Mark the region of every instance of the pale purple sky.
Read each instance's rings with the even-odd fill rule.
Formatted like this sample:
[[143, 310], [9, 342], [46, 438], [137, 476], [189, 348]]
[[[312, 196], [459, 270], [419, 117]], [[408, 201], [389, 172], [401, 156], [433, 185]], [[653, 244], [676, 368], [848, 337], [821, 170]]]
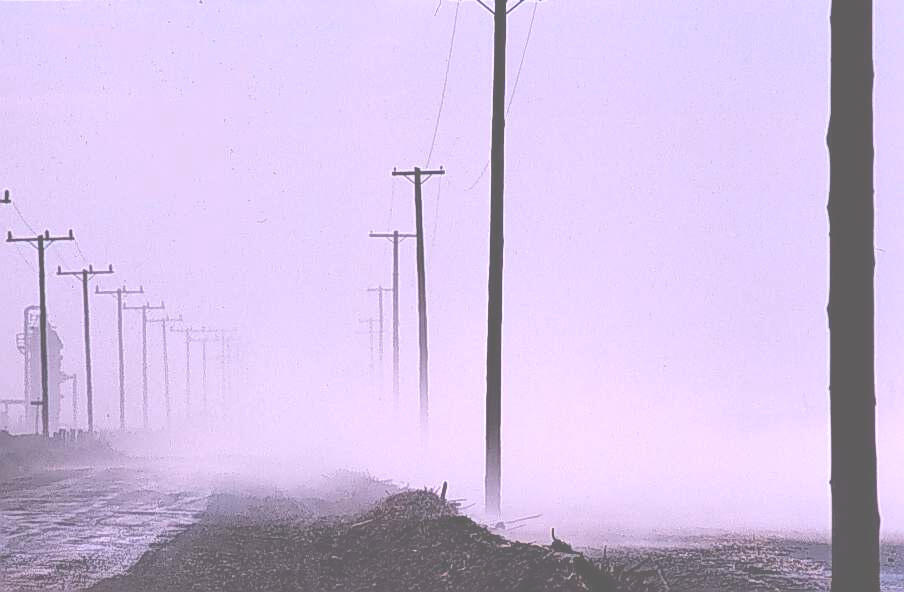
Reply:
[[[540, 5], [508, 124], [504, 352], [504, 496], [510, 500], [539, 480], [546, 494], [605, 513], [685, 524], [737, 523], [828, 527], [827, 342], [826, 338], [828, 2], [605, 2], [550, 0]], [[412, 186], [390, 177], [391, 168], [423, 165], [433, 132], [456, 4], [387, 0], [379, 2], [0, 2], [0, 181], [32, 224], [58, 233], [72, 227], [85, 254], [96, 267], [113, 263], [120, 273], [99, 285], [138, 284], [196, 325], [235, 326], [247, 341], [252, 380], [273, 433], [318, 423], [309, 408], [353, 411], [366, 380], [367, 341], [357, 320], [376, 311], [367, 286], [390, 283], [390, 246], [367, 238], [368, 231], [413, 230]], [[469, 491], [480, 492], [482, 457], [489, 175], [474, 187], [489, 151], [492, 21], [478, 3], [461, 5], [446, 99], [432, 164], [446, 166], [448, 176], [425, 187], [434, 453]], [[895, 193], [904, 181], [904, 116], [901, 105], [904, 5], [876, 0], [877, 392], [879, 402], [881, 499], [885, 527], [904, 531], [902, 460], [904, 276], [904, 210]], [[0, 300], [0, 388], [16, 395], [21, 387], [20, 358], [14, 342], [24, 306], [36, 300], [36, 276], [9, 244], [0, 250], [6, 280]], [[417, 365], [413, 242], [402, 245], [403, 400], [413, 420]], [[50, 319], [60, 327], [69, 371], [82, 371], [80, 297], [75, 283], [49, 277]], [[113, 301], [93, 299], [99, 409], [116, 419]], [[509, 70], [511, 89], [534, 4], [526, 3], [511, 16]], [[128, 318], [130, 417], [138, 419], [138, 322]], [[57, 243], [47, 259], [51, 267], [83, 264], [73, 246]], [[182, 392], [182, 348], [173, 338], [173, 389]], [[0, 222], [17, 233], [27, 231], [11, 207], [0, 205]]]

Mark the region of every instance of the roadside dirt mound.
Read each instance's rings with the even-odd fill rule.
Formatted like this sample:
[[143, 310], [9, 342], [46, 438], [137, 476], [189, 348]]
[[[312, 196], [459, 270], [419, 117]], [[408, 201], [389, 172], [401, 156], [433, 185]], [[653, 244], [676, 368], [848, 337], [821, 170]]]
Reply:
[[458, 515], [454, 507], [428, 491], [409, 491], [389, 497], [372, 510], [359, 516], [358, 521], [330, 533], [324, 531], [322, 540], [329, 543], [337, 568], [354, 577], [359, 587], [353, 589], [465, 591], [603, 591], [616, 590], [611, 580], [580, 554], [557, 552], [548, 547], [510, 541], [490, 532], [467, 517]]
[[[248, 591], [420, 591], [555, 592], [616, 590], [612, 579], [579, 554], [557, 552], [547, 547], [508, 541], [458, 514], [455, 507], [428, 491], [407, 491], [389, 496], [365, 511], [352, 515], [314, 518], [303, 508], [280, 499], [271, 510], [266, 507], [275, 500], [259, 499], [235, 507], [235, 500], [217, 499], [215, 510], [170, 543], [152, 549], [124, 575], [95, 585], [93, 592], [140, 592], [199, 590]], [[237, 512], [226, 511], [233, 505]]]

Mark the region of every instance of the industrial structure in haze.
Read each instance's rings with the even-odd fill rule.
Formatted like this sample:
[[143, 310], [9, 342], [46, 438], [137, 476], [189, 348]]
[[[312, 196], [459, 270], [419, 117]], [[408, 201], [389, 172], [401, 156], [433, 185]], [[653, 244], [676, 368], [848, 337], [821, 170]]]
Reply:
[[[29, 306], [24, 309], [23, 318], [23, 332], [16, 335], [17, 350], [23, 355], [24, 379], [22, 398], [5, 398], [0, 401], [0, 429], [21, 433], [40, 433], [42, 407], [40, 314], [39, 306]], [[48, 416], [50, 431], [54, 433], [61, 425], [61, 413], [63, 396], [62, 383], [73, 380], [72, 376], [62, 371], [62, 354], [63, 344], [56, 330], [48, 323], [47, 334]], [[73, 390], [72, 396], [74, 405], [76, 394]]]

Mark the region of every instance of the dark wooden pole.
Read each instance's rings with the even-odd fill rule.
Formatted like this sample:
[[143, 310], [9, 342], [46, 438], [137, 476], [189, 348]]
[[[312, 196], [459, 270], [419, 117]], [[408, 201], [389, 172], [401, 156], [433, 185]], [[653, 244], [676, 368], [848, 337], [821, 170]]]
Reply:
[[42, 396], [41, 401], [42, 412], [41, 417], [42, 433], [43, 437], [49, 437], [49, 392], [47, 334], [47, 315], [45, 269], [45, 238], [42, 234], [37, 237], [38, 251], [39, 295], [40, 317], [39, 321], [40, 337], [41, 381]]
[[831, 112], [827, 137], [830, 160], [830, 185], [828, 205], [830, 232], [830, 286], [828, 316], [830, 335], [831, 488], [832, 498], [832, 592], [879, 592], [879, 527], [875, 417], [874, 339], [874, 252], [873, 121], [872, 0], [833, 0], [831, 10]]
[[426, 440], [428, 432], [429, 401], [428, 388], [428, 361], [427, 320], [425, 274], [425, 262], [422, 202], [422, 170], [415, 166], [414, 171], [415, 199], [417, 276], [418, 296], [419, 338], [419, 422], [422, 441]]
[[488, 329], [487, 338], [486, 451], [485, 501], [487, 515], [498, 516], [500, 512], [501, 486], [501, 409], [502, 351], [503, 253], [504, 236], [503, 229], [505, 100], [506, 78], [505, 74], [506, 56], [507, 17], [506, 0], [496, 0], [494, 18], [494, 73], [492, 107], [491, 185], [490, 206], [490, 243], [488, 293]]

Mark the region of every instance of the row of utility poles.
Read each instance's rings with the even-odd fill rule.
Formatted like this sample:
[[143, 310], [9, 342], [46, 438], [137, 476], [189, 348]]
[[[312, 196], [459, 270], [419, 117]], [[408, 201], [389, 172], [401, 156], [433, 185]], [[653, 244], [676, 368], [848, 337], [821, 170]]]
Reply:
[[[490, 251], [489, 255], [486, 378], [485, 485], [485, 509], [490, 516], [500, 515], [501, 485], [501, 416], [503, 264], [504, 229], [504, 164], [507, 16], [525, 1], [496, 0], [493, 8], [482, 0], [476, 1], [494, 16], [494, 44], [490, 176]], [[370, 237], [389, 239], [393, 244], [393, 287], [389, 291], [379, 286], [369, 290], [378, 292], [380, 317], [380, 357], [382, 362], [383, 316], [382, 298], [384, 290], [393, 293], [393, 402], [397, 409], [399, 398], [399, 349], [398, 310], [399, 243], [406, 238], [416, 238], [418, 307], [419, 381], [419, 425], [422, 442], [426, 442], [428, 434], [429, 407], [427, 306], [423, 222], [422, 184], [432, 176], [445, 174], [444, 169], [430, 170], [415, 167], [408, 171], [393, 170], [392, 175], [407, 178], [414, 186], [415, 234], [403, 234], [396, 230], [390, 233], [370, 233]]]
[[[148, 354], [148, 324], [160, 324], [162, 331], [164, 378], [164, 401], [167, 430], [171, 428], [172, 412], [169, 378], [169, 366], [167, 346], [167, 331], [185, 333], [186, 345], [186, 377], [185, 396], [187, 417], [191, 417], [190, 345], [194, 342], [202, 342], [203, 414], [207, 416], [207, 342], [217, 340], [221, 346], [221, 393], [224, 398], [229, 385], [227, 376], [232, 338], [228, 330], [176, 328], [171, 324], [183, 321], [181, 317], [148, 318], [149, 311], [164, 311], [166, 306], [162, 303], [156, 306], [147, 303], [132, 307], [124, 302], [123, 296], [144, 294], [144, 288], [131, 289], [124, 286], [111, 290], [102, 290], [95, 285], [95, 294], [115, 296], [117, 311], [119, 412], [119, 430], [126, 430], [126, 401], [124, 357], [123, 312], [127, 310], [141, 311], [142, 328], [142, 425], [145, 430], [149, 429]], [[70, 229], [67, 235], [54, 236], [48, 231], [35, 236], [15, 237], [10, 230], [7, 236], [8, 243], [26, 243], [36, 248], [38, 257], [40, 359], [41, 365], [41, 400], [38, 404], [41, 408], [41, 434], [49, 438], [49, 389], [47, 337], [47, 310], [45, 262], [45, 250], [57, 241], [75, 241], [74, 232]], [[114, 274], [112, 264], [105, 269], [95, 269], [91, 264], [79, 270], [64, 270], [58, 266], [56, 275], [74, 277], [80, 280], [82, 289], [87, 426], [89, 433], [95, 432], [93, 370], [92, 366], [89, 291], [89, 282], [97, 276]], [[12, 204], [8, 188], [0, 200], [0, 204]], [[78, 406], [74, 400], [74, 410]]]
[[[417, 166], [409, 171], [392, 170], [392, 176], [402, 176], [414, 185], [415, 225], [416, 233], [401, 233], [397, 230], [385, 233], [370, 232], [369, 237], [391, 240], [393, 247], [392, 289], [388, 289], [381, 286], [367, 290], [378, 294], [379, 316], [380, 358], [382, 362], [383, 308], [383, 293], [389, 292], [393, 293], [393, 407], [398, 408], [399, 396], [399, 245], [405, 238], [416, 238], [417, 294], [418, 312], [419, 378], [419, 427], [422, 441], [426, 442], [428, 434], [429, 400], [426, 277], [425, 253], [423, 223], [422, 184], [434, 175], [445, 175], [444, 169], [432, 170], [423, 170]], [[375, 332], [371, 326], [371, 336]]]
[[[495, 0], [493, 7], [483, 0], [476, 1], [494, 16], [494, 44], [490, 176], [490, 248], [489, 255], [486, 377], [485, 486], [485, 506], [487, 514], [495, 517], [500, 515], [501, 485], [502, 313], [503, 292], [504, 212], [505, 122], [507, 17], [526, 0]], [[370, 237], [388, 239], [393, 242], [393, 383], [394, 405], [398, 406], [399, 390], [398, 315], [398, 252], [400, 240], [411, 237], [416, 239], [419, 355], [419, 421], [421, 438], [425, 443], [428, 433], [429, 409], [427, 304], [424, 250], [422, 184], [432, 176], [445, 174], [445, 169], [431, 170], [416, 167], [407, 171], [393, 170], [392, 175], [407, 178], [414, 186], [415, 234], [401, 234], [397, 230], [390, 233], [371, 233]], [[384, 289], [380, 286], [370, 290], [378, 291], [380, 310], [380, 337], [382, 345], [382, 298]]]

